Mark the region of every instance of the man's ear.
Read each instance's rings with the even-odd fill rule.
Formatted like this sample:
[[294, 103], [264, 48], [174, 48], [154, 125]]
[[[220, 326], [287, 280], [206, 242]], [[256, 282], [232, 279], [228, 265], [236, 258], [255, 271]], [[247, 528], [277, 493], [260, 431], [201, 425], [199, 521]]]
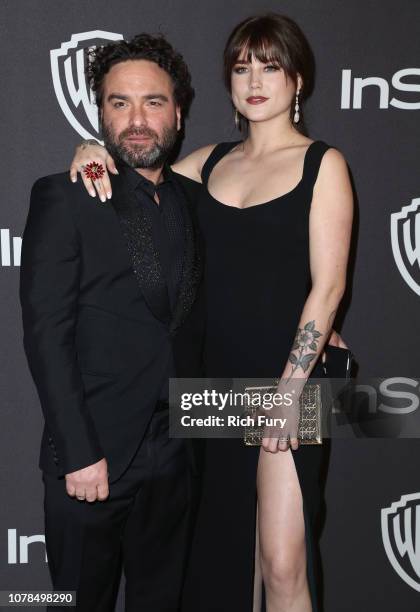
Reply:
[[179, 106], [176, 107], [177, 126], [177, 131], [180, 131], [182, 124], [182, 115], [181, 110]]

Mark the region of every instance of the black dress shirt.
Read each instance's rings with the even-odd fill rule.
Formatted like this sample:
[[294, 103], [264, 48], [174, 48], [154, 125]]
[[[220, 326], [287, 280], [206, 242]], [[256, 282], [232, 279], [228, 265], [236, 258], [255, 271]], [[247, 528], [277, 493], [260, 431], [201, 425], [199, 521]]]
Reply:
[[[176, 305], [184, 258], [186, 234], [182, 209], [170, 167], [164, 167], [162, 174], [163, 180], [157, 185], [126, 165], [120, 164], [117, 169], [128, 186], [135, 194], [136, 199], [152, 229], [153, 243], [158, 253], [163, 273], [166, 280], [170, 308], [173, 314]], [[171, 360], [168, 364], [164, 383], [160, 393], [160, 401], [167, 402], [169, 395], [169, 378], [175, 376], [175, 366]], [[157, 193], [159, 204], [154, 198]]]
[[[123, 165], [117, 167], [129, 186], [134, 192], [138, 203], [142, 208], [152, 228], [153, 241], [158, 253], [167, 285], [170, 306], [173, 313], [176, 304], [182, 271], [185, 246], [185, 229], [183, 215], [178, 193], [175, 187], [171, 169], [167, 166], [163, 170], [163, 181], [156, 185], [130, 167]], [[158, 197], [159, 205], [155, 200], [155, 193]]]

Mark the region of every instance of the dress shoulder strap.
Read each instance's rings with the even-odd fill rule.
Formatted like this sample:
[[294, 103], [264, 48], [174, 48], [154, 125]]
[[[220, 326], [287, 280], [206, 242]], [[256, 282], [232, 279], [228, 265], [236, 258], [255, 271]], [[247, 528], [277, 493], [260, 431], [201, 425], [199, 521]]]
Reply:
[[211, 173], [215, 165], [232, 149], [242, 141], [237, 141], [235, 142], [226, 142], [220, 143], [216, 145], [203, 165], [201, 173], [202, 183], [207, 187], [208, 180]]
[[316, 182], [321, 162], [325, 153], [331, 146], [320, 140], [312, 142], [308, 149], [305, 156], [304, 164], [302, 181], [305, 187], [307, 187], [312, 192], [315, 182]]

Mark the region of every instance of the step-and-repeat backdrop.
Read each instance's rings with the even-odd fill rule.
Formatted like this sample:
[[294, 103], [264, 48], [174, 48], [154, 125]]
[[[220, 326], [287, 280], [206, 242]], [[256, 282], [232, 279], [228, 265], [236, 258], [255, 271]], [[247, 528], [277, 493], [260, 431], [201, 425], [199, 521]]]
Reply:
[[[183, 154], [205, 144], [237, 138], [231, 107], [221, 80], [221, 57], [225, 39], [234, 25], [248, 15], [273, 10], [289, 15], [301, 25], [313, 48], [317, 63], [317, 86], [307, 108], [306, 117], [311, 137], [323, 139], [343, 151], [351, 170], [357, 206], [349, 288], [340, 318], [342, 334], [357, 357], [360, 376], [386, 379], [381, 388], [368, 389], [370, 412], [385, 410], [394, 384], [404, 385], [414, 407], [418, 406], [420, 273], [420, 129], [420, 3], [416, 0], [367, 0], [359, 2], [292, 0], [274, 1], [238, 0], [118, 1], [84, 0], [2, 0], [0, 7], [0, 99], [2, 160], [0, 166], [0, 361], [1, 424], [0, 435], [0, 589], [50, 589], [43, 533], [42, 483], [37, 464], [42, 418], [37, 396], [24, 359], [18, 289], [21, 241], [31, 185], [38, 177], [68, 169], [75, 145], [83, 138], [97, 136], [97, 116], [82, 70], [83, 48], [142, 32], [163, 32], [184, 55], [191, 69], [196, 97], [186, 129]], [[353, 436], [333, 441], [326, 487], [326, 513], [321, 545], [324, 573], [325, 612], [416, 610], [420, 609], [420, 440], [385, 438], [380, 434], [366, 439], [356, 427]]]

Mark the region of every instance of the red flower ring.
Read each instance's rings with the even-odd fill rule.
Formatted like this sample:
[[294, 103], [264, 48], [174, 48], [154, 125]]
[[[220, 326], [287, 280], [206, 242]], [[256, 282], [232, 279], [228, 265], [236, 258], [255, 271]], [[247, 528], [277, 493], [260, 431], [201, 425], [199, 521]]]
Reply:
[[101, 179], [105, 172], [103, 165], [100, 163], [94, 161], [84, 166], [83, 171], [85, 175], [93, 181]]

